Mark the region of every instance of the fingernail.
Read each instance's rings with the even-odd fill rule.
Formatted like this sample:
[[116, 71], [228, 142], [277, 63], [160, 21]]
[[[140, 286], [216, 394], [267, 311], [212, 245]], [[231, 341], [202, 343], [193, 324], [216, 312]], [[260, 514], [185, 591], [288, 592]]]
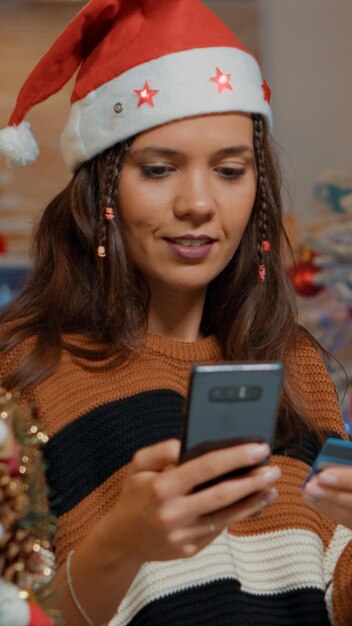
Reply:
[[276, 500], [278, 496], [278, 492], [276, 488], [273, 488], [269, 493], [262, 501], [262, 505], [263, 507], [268, 505], [272, 503], [275, 499]]
[[267, 483], [269, 483], [274, 482], [280, 478], [282, 473], [280, 468], [278, 467], [273, 467], [265, 470], [264, 474], [264, 478]]
[[318, 477], [319, 482], [328, 485], [336, 485], [338, 481], [337, 477], [334, 474], [326, 472], [322, 472]]
[[268, 444], [264, 443], [265, 444], [257, 444], [252, 446], [251, 449], [251, 455], [254, 460], [260, 460], [264, 459], [269, 456], [270, 452], [270, 448]]
[[325, 495], [325, 490], [320, 487], [314, 484], [312, 484], [308, 483], [305, 488], [304, 493], [311, 497], [316, 498], [314, 499], [319, 499]]

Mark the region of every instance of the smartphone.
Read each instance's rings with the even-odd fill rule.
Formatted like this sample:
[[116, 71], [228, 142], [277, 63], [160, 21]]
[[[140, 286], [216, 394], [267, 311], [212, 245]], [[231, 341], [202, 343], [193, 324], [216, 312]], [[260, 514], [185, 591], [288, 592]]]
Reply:
[[[179, 462], [182, 463], [206, 452], [247, 442], [267, 442], [271, 447], [275, 434], [277, 417], [281, 395], [284, 368], [281, 362], [226, 362], [213, 364], [197, 364], [192, 367], [187, 398], [185, 406], [184, 424]], [[246, 473], [252, 467], [234, 471], [197, 486], [197, 491], [227, 479]]]
[[335, 438], [328, 438], [323, 445], [315, 461], [302, 486], [303, 488], [311, 478], [325, 468], [334, 465], [345, 465], [352, 466], [352, 442]]

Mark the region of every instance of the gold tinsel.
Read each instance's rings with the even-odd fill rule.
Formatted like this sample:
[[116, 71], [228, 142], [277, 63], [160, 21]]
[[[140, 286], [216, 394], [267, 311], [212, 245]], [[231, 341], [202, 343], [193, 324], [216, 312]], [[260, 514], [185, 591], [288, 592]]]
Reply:
[[[42, 447], [49, 439], [36, 418], [35, 409], [23, 400], [18, 392], [11, 393], [0, 387], [0, 418], [7, 422], [12, 440], [10, 447], [18, 459], [18, 476], [13, 477], [9, 475], [7, 460], [0, 454], [0, 516], [5, 532], [0, 543], [0, 576], [19, 587], [19, 597], [38, 602], [39, 596], [46, 599], [51, 592], [48, 584], [54, 573], [54, 558], [51, 550], [56, 530], [56, 519], [47, 511], [47, 492], [45, 478], [45, 471], [42, 456]], [[53, 610], [49, 615], [57, 624], [60, 620], [57, 612]]]

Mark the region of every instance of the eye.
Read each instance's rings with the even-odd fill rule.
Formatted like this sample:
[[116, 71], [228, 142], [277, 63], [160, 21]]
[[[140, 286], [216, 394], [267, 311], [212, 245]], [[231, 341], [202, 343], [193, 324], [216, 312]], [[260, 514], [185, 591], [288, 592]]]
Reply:
[[156, 165], [151, 165], [149, 166], [141, 166], [141, 171], [143, 176], [147, 178], [155, 179], [159, 179], [164, 178], [176, 169], [170, 166]]
[[228, 167], [222, 166], [224, 167], [220, 167], [216, 168], [216, 170], [221, 176], [223, 178], [230, 181], [236, 180], [238, 179], [246, 173], [246, 169], [244, 168], [238, 168]]

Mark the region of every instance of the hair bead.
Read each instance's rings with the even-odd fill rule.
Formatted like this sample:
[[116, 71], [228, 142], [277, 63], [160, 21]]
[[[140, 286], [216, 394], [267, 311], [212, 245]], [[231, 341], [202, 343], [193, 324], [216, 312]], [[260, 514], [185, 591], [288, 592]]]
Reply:
[[265, 240], [263, 241], [262, 242], [262, 251], [265, 252], [269, 252], [271, 249], [271, 243], [269, 241]]
[[100, 245], [97, 249], [97, 253], [98, 257], [103, 258], [107, 257], [106, 256], [106, 250], [105, 246]]
[[111, 221], [115, 218], [115, 214], [113, 208], [111, 207], [106, 207], [105, 212], [105, 216], [106, 220]]
[[264, 264], [260, 264], [262, 265], [259, 265], [259, 278], [261, 282], [265, 282], [267, 277], [267, 273], [266, 268]]

